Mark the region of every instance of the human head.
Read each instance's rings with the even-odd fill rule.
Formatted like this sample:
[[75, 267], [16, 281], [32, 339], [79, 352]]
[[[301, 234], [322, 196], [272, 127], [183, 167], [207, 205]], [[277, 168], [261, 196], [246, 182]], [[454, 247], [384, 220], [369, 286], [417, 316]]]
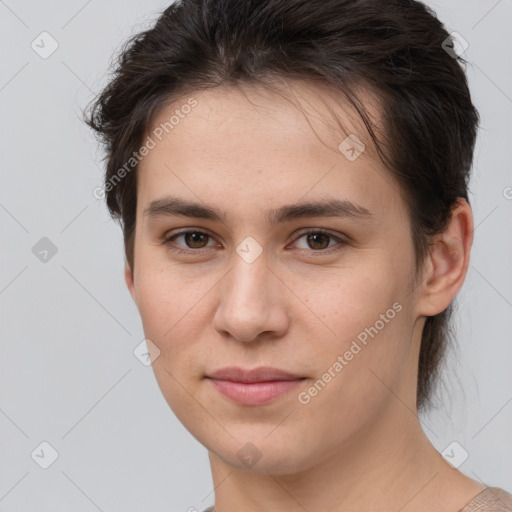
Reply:
[[[332, 87], [359, 114], [378, 153], [390, 174], [400, 185], [410, 216], [411, 233], [418, 272], [430, 248], [433, 237], [443, 231], [459, 198], [468, 199], [467, 187], [477, 129], [478, 115], [471, 101], [460, 57], [455, 58], [442, 47], [449, 34], [437, 18], [424, 4], [411, 0], [289, 0], [278, 2], [263, 0], [188, 0], [174, 3], [167, 8], [152, 28], [131, 38], [122, 53], [113, 78], [93, 106], [88, 123], [101, 136], [106, 148], [106, 201], [111, 214], [122, 222], [127, 262], [133, 271], [137, 199], [137, 162], [119, 180], [111, 181], [140, 148], [162, 109], [173, 101], [198, 92], [236, 84], [265, 86], [272, 91], [277, 80], [307, 80]], [[419, 358], [417, 398], [419, 409], [427, 403], [448, 337], [450, 308], [426, 319]], [[379, 101], [381, 126], [376, 126], [369, 114], [361, 91], [370, 92]]]

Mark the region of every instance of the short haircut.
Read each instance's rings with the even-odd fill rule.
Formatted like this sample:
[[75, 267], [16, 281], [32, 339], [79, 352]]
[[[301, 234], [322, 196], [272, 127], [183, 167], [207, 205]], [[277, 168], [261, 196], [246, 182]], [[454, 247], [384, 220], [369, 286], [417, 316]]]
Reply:
[[[455, 49], [454, 40], [432, 10], [419, 1], [409, 0], [181, 0], [169, 6], [151, 28], [132, 37], [122, 49], [109, 83], [94, 101], [84, 120], [98, 135], [106, 150], [105, 188], [107, 205], [112, 216], [122, 224], [126, 257], [132, 271], [137, 197], [136, 180], [137, 164], [113, 185], [117, 173], [140, 147], [156, 116], [170, 101], [198, 91], [225, 85], [258, 84], [272, 89], [275, 79], [304, 80], [329, 85], [351, 104], [362, 120], [383, 162], [399, 184], [410, 214], [411, 232], [418, 270], [428, 254], [433, 236], [444, 231], [459, 197], [468, 200], [468, 183], [479, 119], [478, 113], [472, 103], [463, 66], [466, 62]], [[427, 319], [422, 335], [418, 374], [417, 405], [420, 410], [431, 401], [432, 391], [450, 334], [450, 318], [453, 307], [451, 303], [444, 311]], [[361, 98], [361, 85], [376, 94], [383, 112], [383, 130], [377, 131]]]

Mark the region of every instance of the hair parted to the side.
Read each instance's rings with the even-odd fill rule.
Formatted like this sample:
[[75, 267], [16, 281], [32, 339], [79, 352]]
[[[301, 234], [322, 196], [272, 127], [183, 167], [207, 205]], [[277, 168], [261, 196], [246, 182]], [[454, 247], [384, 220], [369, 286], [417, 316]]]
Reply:
[[[458, 198], [468, 199], [468, 183], [479, 119], [471, 99], [461, 57], [453, 57], [442, 46], [449, 34], [433, 12], [421, 2], [413, 0], [181, 0], [168, 6], [151, 29], [134, 36], [123, 47], [109, 83], [86, 112], [85, 121], [95, 130], [106, 151], [105, 186], [139, 148], [156, 115], [170, 101], [204, 89], [225, 85], [262, 84], [271, 89], [273, 79], [306, 80], [329, 85], [349, 102], [361, 118], [382, 160], [400, 185], [408, 206], [418, 270], [429, 251], [432, 237], [445, 229]], [[449, 336], [451, 304], [445, 311], [427, 319], [422, 336], [418, 376], [417, 405], [420, 410], [429, 403]], [[136, 166], [113, 187], [106, 187], [106, 202], [111, 214], [122, 225], [127, 261], [132, 269], [137, 197]], [[361, 83], [378, 94], [383, 114], [383, 136], [379, 138], [361, 99]]]

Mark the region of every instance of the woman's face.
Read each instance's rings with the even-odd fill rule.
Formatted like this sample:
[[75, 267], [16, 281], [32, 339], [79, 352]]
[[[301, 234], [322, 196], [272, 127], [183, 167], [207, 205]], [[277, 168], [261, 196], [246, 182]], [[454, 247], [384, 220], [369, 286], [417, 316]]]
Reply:
[[[347, 131], [343, 133], [318, 97], [328, 98], [330, 92], [296, 83], [307, 117], [290, 102], [261, 88], [236, 89], [224, 87], [197, 93], [162, 110], [145, 142], [150, 149], [139, 165], [134, 275], [126, 274], [127, 282], [141, 314], [145, 335], [157, 348], [153, 368], [164, 397], [180, 421], [209, 450], [234, 467], [284, 474], [310, 468], [387, 422], [400, 401], [414, 409], [417, 358], [421, 323], [416, 294], [411, 292], [414, 273], [414, 256], [408, 214], [397, 184], [372, 154], [364, 129], [340, 109], [336, 110]], [[244, 377], [231, 372], [214, 380], [216, 371], [235, 367], [246, 371], [266, 367], [287, 372], [292, 380], [268, 373], [251, 375], [260, 383], [241, 383]], [[364, 151], [354, 135], [367, 144]], [[198, 206], [183, 209], [186, 202]]]

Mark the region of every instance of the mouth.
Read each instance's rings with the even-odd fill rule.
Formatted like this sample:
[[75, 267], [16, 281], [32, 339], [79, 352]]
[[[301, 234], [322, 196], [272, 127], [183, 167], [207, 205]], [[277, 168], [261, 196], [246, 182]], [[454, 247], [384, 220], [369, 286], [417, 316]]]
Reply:
[[236, 367], [229, 367], [214, 372], [205, 377], [211, 382], [215, 389], [223, 395], [239, 405], [252, 406], [256, 406], [270, 403], [290, 391], [307, 378], [299, 376], [283, 370], [267, 367], [261, 367], [253, 369], [244, 369]]

